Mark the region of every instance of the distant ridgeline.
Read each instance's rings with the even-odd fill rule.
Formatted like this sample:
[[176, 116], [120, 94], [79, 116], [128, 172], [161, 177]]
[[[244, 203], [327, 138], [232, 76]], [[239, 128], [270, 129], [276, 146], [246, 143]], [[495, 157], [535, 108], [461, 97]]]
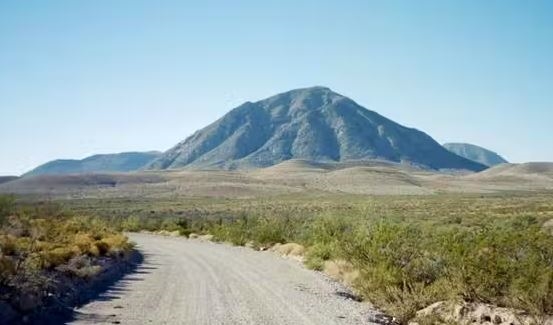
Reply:
[[134, 152], [91, 156], [82, 160], [55, 160], [40, 166], [24, 175], [96, 173], [107, 172], [125, 172], [148, 169], [156, 170], [181, 168], [224, 169], [257, 168], [271, 166], [290, 159], [301, 159], [317, 162], [349, 162], [375, 160], [397, 162], [437, 170], [447, 169], [477, 171], [483, 170], [497, 161], [487, 153], [468, 148], [461, 150], [449, 145], [442, 146], [424, 132], [403, 126], [361, 106], [352, 100], [324, 87], [313, 87], [288, 91], [257, 102], [247, 102], [233, 109], [218, 120], [198, 131], [166, 152]]
[[448, 150], [460, 156], [479, 163], [489, 167], [491, 167], [505, 163], [509, 162], [496, 153], [487, 149], [472, 144], [464, 143], [447, 143], [442, 145]]
[[158, 157], [162, 153], [154, 151], [149, 152], [130, 152], [114, 154], [103, 154], [91, 156], [81, 160], [54, 160], [39, 166], [23, 175], [23, 176], [46, 175], [76, 174], [91, 173], [116, 172], [127, 172], [141, 169]]

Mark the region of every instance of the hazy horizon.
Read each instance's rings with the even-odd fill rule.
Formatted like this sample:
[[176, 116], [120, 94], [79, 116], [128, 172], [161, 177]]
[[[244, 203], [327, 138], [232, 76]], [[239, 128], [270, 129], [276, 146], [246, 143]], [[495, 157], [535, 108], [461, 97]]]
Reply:
[[545, 1], [524, 2], [512, 1], [464, 2], [354, 1], [330, 4], [309, 1], [268, 3], [241, 1], [233, 4], [213, 1], [189, 4], [173, 1], [150, 2], [142, 1], [106, 1], [84, 2], [58, 1], [54, 3], [3, 1], [0, 5], [0, 107], [4, 124], [0, 132], [0, 175], [18, 175], [52, 159], [80, 159], [93, 154], [153, 150], [164, 151], [245, 101], [255, 101], [292, 89], [318, 85], [327, 87], [352, 99], [361, 105], [401, 124], [424, 131], [439, 142], [467, 142], [495, 151], [511, 162], [553, 161], [553, 137], [549, 134], [553, 113], [553, 22], [550, 18], [553, 3]]

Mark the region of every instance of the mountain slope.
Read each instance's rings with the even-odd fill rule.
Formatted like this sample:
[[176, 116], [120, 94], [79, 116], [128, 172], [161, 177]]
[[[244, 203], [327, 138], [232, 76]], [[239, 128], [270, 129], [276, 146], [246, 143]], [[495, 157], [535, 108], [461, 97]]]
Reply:
[[0, 184], [5, 183], [16, 180], [20, 177], [14, 176], [0, 176]]
[[315, 161], [344, 161], [378, 159], [415, 164], [435, 169], [464, 169], [478, 171], [486, 168], [482, 165], [468, 160], [451, 153], [426, 134], [418, 130], [402, 126], [372, 111], [365, 109], [350, 99], [323, 87], [313, 87], [289, 91], [257, 102], [246, 102], [210, 125], [200, 130], [165, 153], [153, 162], [148, 168], [155, 169], [169, 169], [186, 167], [207, 168], [223, 168], [227, 169], [270, 166], [289, 159], [303, 159]]
[[30, 176], [50, 174], [58, 175], [63, 174], [97, 173], [102, 172], [125, 172], [134, 171], [142, 168], [160, 156], [160, 152], [151, 151], [153, 152], [130, 152], [114, 154], [103, 154], [91, 156], [81, 160], [54, 160], [39, 166], [25, 174], [24, 176]]
[[504, 163], [508, 163], [505, 159], [496, 153], [487, 149], [472, 144], [464, 143], [447, 143], [442, 145], [448, 150], [460, 156], [479, 163], [490, 167]]

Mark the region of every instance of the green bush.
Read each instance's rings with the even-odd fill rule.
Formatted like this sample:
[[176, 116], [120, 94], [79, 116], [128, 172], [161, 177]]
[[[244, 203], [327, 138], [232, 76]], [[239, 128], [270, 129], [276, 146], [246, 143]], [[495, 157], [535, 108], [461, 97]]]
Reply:
[[13, 196], [5, 195], [0, 195], [0, 226], [4, 224], [6, 217], [7, 217], [13, 212], [15, 204], [15, 200]]
[[360, 232], [351, 240], [342, 242], [345, 256], [361, 271], [357, 285], [363, 295], [376, 304], [386, 309], [396, 316], [401, 322], [405, 322], [414, 316], [416, 311], [434, 302], [449, 299], [463, 299], [467, 301], [488, 303], [526, 310], [537, 316], [551, 313], [553, 306], [553, 238], [534, 225], [524, 229], [502, 226], [473, 229], [456, 229], [438, 231], [417, 226], [380, 223]]
[[380, 222], [365, 229], [359, 230], [357, 234], [349, 239], [341, 242], [344, 256], [361, 272], [356, 284], [361, 294], [366, 298], [390, 312], [402, 322], [406, 322], [413, 317], [416, 311], [421, 309], [433, 302], [444, 299], [447, 293], [447, 288], [441, 280], [446, 271], [444, 257], [437, 253], [431, 242], [430, 234], [424, 233], [421, 229], [411, 226]]
[[337, 253], [337, 249], [335, 244], [325, 243], [319, 243], [315, 244], [308, 249], [306, 254], [305, 263], [308, 268], [316, 270], [323, 270], [325, 261], [332, 259]]

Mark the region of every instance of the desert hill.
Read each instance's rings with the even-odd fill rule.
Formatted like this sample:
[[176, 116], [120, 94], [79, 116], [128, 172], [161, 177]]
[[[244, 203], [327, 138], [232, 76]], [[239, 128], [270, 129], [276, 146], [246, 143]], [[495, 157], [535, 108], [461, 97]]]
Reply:
[[0, 185], [0, 193], [11, 193], [23, 195], [34, 195], [52, 198], [109, 198], [120, 197], [151, 198], [206, 197], [244, 198], [279, 196], [284, 195], [321, 195], [325, 194], [370, 195], [423, 195], [445, 193], [495, 193], [519, 191], [530, 192], [553, 190], [553, 163], [504, 164], [479, 173], [445, 173], [387, 161], [366, 161], [355, 163], [349, 162], [345, 163], [335, 162], [324, 163], [305, 160], [288, 160], [276, 165], [264, 168], [228, 171], [224, 170], [197, 170], [185, 169], [162, 171], [142, 171], [127, 173], [56, 175], [43, 175], [24, 177]]
[[479, 163], [490, 167], [505, 163], [508, 163], [508, 161], [498, 154], [492, 151], [476, 145], [465, 143], [447, 143], [442, 145], [448, 150], [460, 156]]
[[325, 87], [312, 87], [285, 92], [257, 102], [247, 102], [232, 110], [217, 121], [198, 131], [163, 154], [147, 167], [151, 169], [206, 168], [236, 169], [268, 167], [293, 158], [321, 162], [342, 162], [377, 159], [419, 166], [432, 169], [462, 169], [474, 171], [484, 170], [486, 166], [461, 157], [448, 151], [429, 136], [421, 131], [403, 126], [361, 106], [352, 100]]

